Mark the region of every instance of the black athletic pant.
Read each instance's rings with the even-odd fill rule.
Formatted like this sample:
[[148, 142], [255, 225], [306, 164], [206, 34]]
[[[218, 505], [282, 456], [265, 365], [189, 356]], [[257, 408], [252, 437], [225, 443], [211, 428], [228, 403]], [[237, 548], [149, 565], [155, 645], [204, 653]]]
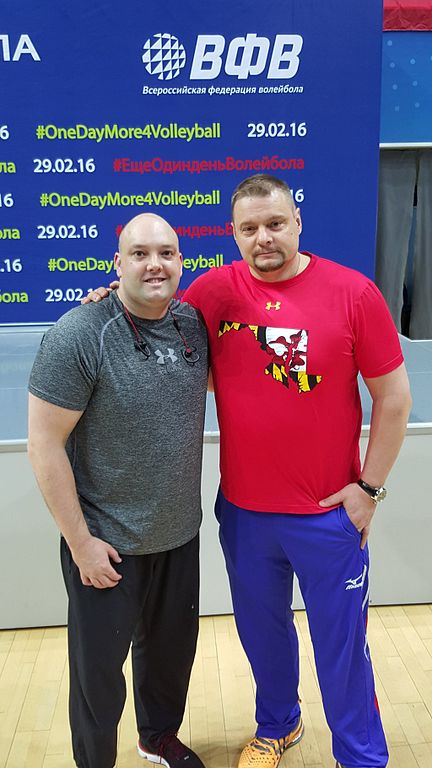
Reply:
[[191, 669], [195, 653], [198, 630], [199, 567], [198, 562], [199, 540], [197, 536], [190, 542], [171, 551], [139, 556], [122, 556], [122, 563], [114, 565], [123, 577], [116, 587], [101, 590], [83, 585], [67, 544], [61, 538], [61, 563], [69, 600], [68, 635], [70, 680], [69, 710], [74, 758], [78, 768], [112, 768], [115, 764], [117, 748], [117, 726], [125, 703], [126, 686], [122, 668], [132, 642], [132, 650], [135, 708], [140, 739], [143, 744], [156, 744], [160, 735], [169, 732], [177, 732], [182, 722]]

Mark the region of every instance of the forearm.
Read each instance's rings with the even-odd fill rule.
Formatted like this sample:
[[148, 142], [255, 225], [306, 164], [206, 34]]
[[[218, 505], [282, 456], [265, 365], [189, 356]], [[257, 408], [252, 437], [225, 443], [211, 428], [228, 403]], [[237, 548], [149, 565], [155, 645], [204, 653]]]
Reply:
[[[376, 378], [365, 378], [365, 383], [371, 395], [373, 404], [369, 440], [361, 476], [364, 481], [375, 488], [383, 485], [398, 455], [405, 434], [407, 421], [411, 405], [408, 378], [403, 364], [392, 372]], [[322, 507], [328, 507], [337, 504], [343, 504], [352, 522], [361, 534], [361, 548], [365, 548], [371, 522], [376, 506], [373, 500], [356, 482], [352, 482], [332, 495], [319, 502]]]
[[407, 421], [411, 405], [411, 401], [409, 395], [402, 398], [398, 395], [389, 394], [378, 399], [373, 402], [369, 440], [361, 475], [366, 482], [375, 487], [383, 485], [399, 453], [406, 431]]
[[40, 489], [47, 505], [58, 527], [72, 550], [81, 545], [90, 535], [78, 499], [75, 481], [70, 463], [63, 445], [58, 445], [40, 439], [29, 441], [29, 457]]

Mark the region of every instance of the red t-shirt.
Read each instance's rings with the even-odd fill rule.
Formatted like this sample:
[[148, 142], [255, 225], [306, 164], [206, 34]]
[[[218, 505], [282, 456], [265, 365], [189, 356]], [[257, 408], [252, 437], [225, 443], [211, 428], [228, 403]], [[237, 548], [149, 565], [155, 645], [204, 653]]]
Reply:
[[186, 292], [184, 299], [200, 310], [207, 326], [221, 440], [221, 485], [225, 497], [237, 506], [256, 511], [310, 514], [324, 512], [317, 502], [359, 478], [359, 443], [362, 415], [357, 379], [358, 371], [366, 378], [386, 374], [398, 367], [403, 361], [398, 335], [384, 300], [374, 283], [360, 273], [308, 253], [312, 259], [306, 269], [296, 277], [275, 283], [261, 281], [252, 275], [246, 262], [238, 261], [220, 268], [213, 268], [196, 280]]

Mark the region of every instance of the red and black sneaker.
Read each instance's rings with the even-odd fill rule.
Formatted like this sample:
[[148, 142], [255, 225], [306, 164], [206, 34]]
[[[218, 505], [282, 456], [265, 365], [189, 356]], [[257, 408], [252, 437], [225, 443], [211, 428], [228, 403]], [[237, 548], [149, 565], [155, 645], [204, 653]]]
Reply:
[[157, 748], [152, 749], [144, 745], [138, 740], [137, 748], [138, 754], [142, 757], [154, 763], [158, 763], [170, 768], [206, 768], [196, 753], [182, 743], [175, 734], [164, 734], [159, 740]]

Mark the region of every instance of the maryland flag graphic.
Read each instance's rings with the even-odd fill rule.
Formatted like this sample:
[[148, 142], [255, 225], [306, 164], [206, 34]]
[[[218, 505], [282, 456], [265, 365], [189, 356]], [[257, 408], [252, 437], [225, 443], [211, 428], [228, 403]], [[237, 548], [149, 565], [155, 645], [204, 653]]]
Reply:
[[247, 329], [252, 333], [261, 349], [268, 354], [271, 360], [264, 370], [264, 375], [269, 375], [276, 381], [289, 389], [290, 381], [296, 383], [299, 393], [310, 392], [321, 382], [323, 376], [307, 373], [307, 359], [308, 331], [301, 329], [276, 328], [267, 326], [258, 326], [229, 321], [221, 321], [218, 333], [218, 338], [229, 332]]

